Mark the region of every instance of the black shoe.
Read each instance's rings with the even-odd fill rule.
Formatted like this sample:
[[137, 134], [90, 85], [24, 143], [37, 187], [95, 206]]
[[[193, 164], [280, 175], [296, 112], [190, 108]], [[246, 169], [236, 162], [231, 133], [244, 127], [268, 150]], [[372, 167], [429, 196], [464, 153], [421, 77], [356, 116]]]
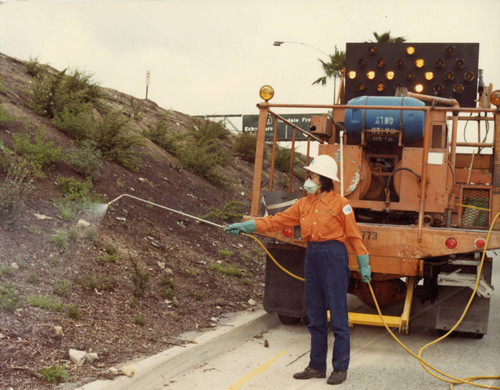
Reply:
[[331, 374], [327, 381], [327, 384], [335, 385], [343, 383], [346, 379], [347, 375], [347, 371], [336, 371], [334, 370]]
[[303, 371], [295, 374], [292, 376], [296, 379], [302, 379], [321, 378], [325, 378], [326, 376], [326, 370], [317, 370], [310, 367], [308, 367]]

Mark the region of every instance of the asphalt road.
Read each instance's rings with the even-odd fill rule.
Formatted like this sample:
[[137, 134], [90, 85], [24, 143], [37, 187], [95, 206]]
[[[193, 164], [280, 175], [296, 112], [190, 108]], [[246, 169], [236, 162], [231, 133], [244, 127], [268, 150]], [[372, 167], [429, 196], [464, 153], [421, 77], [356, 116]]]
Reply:
[[[201, 389], [205, 390], [268, 389], [316, 389], [331, 388], [324, 379], [314, 379], [303, 381], [292, 379], [293, 374], [304, 369], [308, 365], [309, 345], [309, 335], [306, 327], [300, 324], [291, 326], [281, 325], [256, 338], [251, 339], [238, 348], [210, 360], [205, 363], [171, 379], [156, 389], [185, 390]], [[351, 329], [351, 361], [347, 381], [336, 388], [361, 390], [368, 389], [412, 389], [419, 390], [448, 389], [449, 385], [433, 377], [424, 370], [419, 362], [396, 343], [383, 327], [358, 326]], [[427, 362], [447, 374], [460, 378], [471, 376], [500, 375], [500, 288], [500, 256], [495, 256], [493, 266], [492, 285], [498, 289], [491, 299], [488, 334], [481, 339], [449, 337], [426, 349], [421, 355]], [[409, 335], [397, 335], [408, 348], [416, 353], [425, 345], [438, 337], [434, 329], [435, 307], [415, 301], [412, 312]], [[478, 382], [485, 385], [500, 387], [500, 380], [485, 380]], [[351, 297], [350, 306], [362, 305], [356, 298]], [[463, 384], [454, 387], [460, 389], [478, 388]], [[330, 335], [330, 350], [333, 341]], [[398, 311], [397, 307], [390, 310]]]

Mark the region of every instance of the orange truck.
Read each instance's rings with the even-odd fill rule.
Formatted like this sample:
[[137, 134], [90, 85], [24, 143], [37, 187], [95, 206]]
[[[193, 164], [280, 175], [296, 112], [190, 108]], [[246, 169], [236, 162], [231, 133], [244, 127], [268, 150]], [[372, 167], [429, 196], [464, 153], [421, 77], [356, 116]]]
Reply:
[[[327, 154], [335, 158], [339, 166], [341, 182], [334, 189], [349, 200], [355, 211], [357, 221], [370, 254], [373, 290], [381, 307], [399, 307], [398, 315], [384, 316], [386, 324], [408, 334], [413, 297], [428, 300], [436, 306], [435, 329], [447, 332], [459, 319], [477, 284], [477, 291], [466, 315], [455, 332], [479, 338], [487, 333], [490, 298], [494, 292], [491, 283], [492, 259], [485, 250], [500, 249], [500, 188], [500, 91], [493, 91], [491, 85], [484, 85], [478, 65], [478, 44], [374, 43], [353, 43], [346, 46], [346, 63], [336, 103], [332, 105], [276, 104], [269, 101], [275, 93], [269, 85], [261, 89], [262, 103], [258, 104], [259, 116], [251, 211], [249, 217], [253, 218], [282, 211], [304, 193], [292, 192], [294, 151], [300, 138], [308, 164], [316, 142], [318, 155]], [[278, 315], [283, 323], [294, 323], [306, 318], [303, 282], [285, 273], [267, 258], [264, 310]], [[275, 233], [258, 233], [267, 237], [267, 248], [280, 265], [293, 274], [303, 278], [305, 244], [301, 238], [299, 227]], [[279, 122], [292, 128], [289, 191], [273, 191], [274, 162]], [[374, 304], [368, 288], [358, 277], [356, 257], [348, 246], [351, 277], [349, 291], [369, 306]], [[277, 112], [291, 110], [319, 111], [310, 118], [309, 129], [301, 128]], [[383, 325], [379, 315], [372, 312], [349, 312], [350, 324]], [[271, 144], [273, 150], [269, 167], [269, 184], [262, 188], [265, 144]], [[269, 118], [274, 119], [275, 127], [268, 129]]]

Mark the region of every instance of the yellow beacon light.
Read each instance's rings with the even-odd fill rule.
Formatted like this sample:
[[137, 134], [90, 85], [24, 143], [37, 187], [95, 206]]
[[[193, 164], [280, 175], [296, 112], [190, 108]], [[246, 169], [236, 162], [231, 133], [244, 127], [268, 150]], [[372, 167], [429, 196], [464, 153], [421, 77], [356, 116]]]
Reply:
[[269, 85], [265, 85], [260, 88], [259, 94], [262, 99], [267, 102], [268, 101], [273, 98], [274, 94], [274, 89]]
[[351, 79], [355, 79], [357, 74], [356, 75], [356, 71], [352, 70], [348, 72], [348, 77]]

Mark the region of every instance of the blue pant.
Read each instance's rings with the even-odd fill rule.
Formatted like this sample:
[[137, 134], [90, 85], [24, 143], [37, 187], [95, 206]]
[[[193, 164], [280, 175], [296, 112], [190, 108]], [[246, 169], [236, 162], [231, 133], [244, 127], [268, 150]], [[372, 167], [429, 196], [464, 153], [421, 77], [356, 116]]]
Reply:
[[308, 329], [311, 335], [311, 350], [309, 367], [320, 370], [325, 370], [328, 346], [328, 333], [327, 310], [330, 310], [330, 324], [335, 338], [333, 348], [332, 366], [334, 370], [343, 371], [348, 369], [350, 357], [350, 333], [348, 320], [347, 291], [350, 275], [347, 252], [345, 244], [333, 240], [324, 242], [309, 242], [305, 256], [305, 280], [306, 310], [309, 321]]

